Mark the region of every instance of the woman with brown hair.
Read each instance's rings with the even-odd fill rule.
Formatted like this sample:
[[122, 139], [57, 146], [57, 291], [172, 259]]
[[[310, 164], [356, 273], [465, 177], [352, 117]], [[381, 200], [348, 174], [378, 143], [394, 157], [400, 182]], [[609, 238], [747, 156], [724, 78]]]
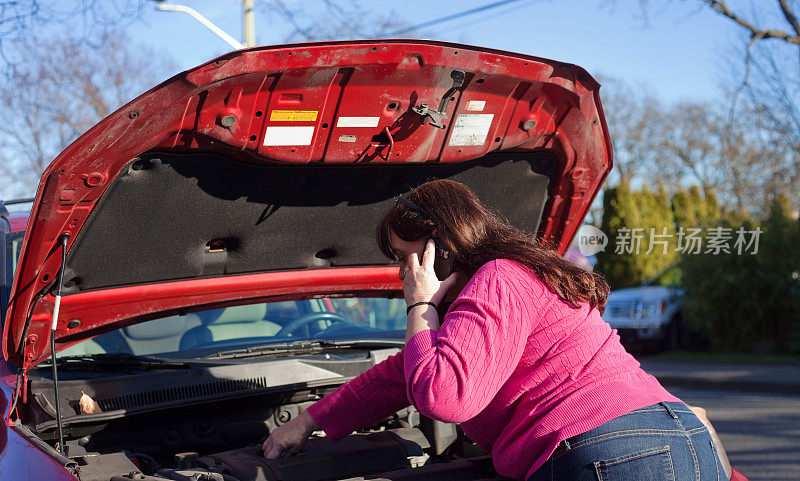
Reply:
[[[520, 480], [722, 479], [712, 438], [701, 421], [677, 398], [669, 393], [624, 350], [616, 333], [599, 317], [610, 288], [602, 277], [573, 265], [488, 210], [466, 186], [450, 180], [434, 180], [419, 186], [387, 212], [377, 229], [377, 241], [383, 253], [399, 262], [408, 314], [405, 348], [311, 406], [303, 415], [273, 431], [262, 447], [267, 458], [298, 452], [313, 429], [322, 428], [334, 442], [357, 429], [367, 427], [412, 403], [424, 416], [447, 422], [459, 422], [467, 436], [491, 453], [496, 470], [501, 475]], [[452, 267], [452, 273], [443, 280], [436, 276], [436, 264]], [[451, 302], [446, 312], [440, 312], [443, 302]]]

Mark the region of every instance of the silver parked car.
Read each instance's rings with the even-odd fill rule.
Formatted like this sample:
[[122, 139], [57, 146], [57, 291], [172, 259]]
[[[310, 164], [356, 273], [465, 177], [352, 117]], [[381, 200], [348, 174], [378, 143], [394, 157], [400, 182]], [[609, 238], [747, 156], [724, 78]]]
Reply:
[[687, 348], [689, 343], [688, 335], [682, 323], [681, 312], [684, 290], [674, 287], [644, 285], [636, 287], [615, 290], [610, 293], [603, 317], [618, 333], [627, 347], [638, 347], [643, 346], [659, 349], [674, 349]]

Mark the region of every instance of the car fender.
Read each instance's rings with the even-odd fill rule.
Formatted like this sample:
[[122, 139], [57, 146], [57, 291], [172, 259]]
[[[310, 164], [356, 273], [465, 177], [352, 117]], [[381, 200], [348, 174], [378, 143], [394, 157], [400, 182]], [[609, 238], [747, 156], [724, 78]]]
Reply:
[[31, 443], [14, 427], [10, 420], [10, 404], [17, 379], [5, 361], [0, 360], [0, 409], [3, 414], [4, 421], [0, 427], [0, 479], [4, 480], [25, 481], [37, 481], [41, 480], [56, 481], [75, 481], [76, 477]]

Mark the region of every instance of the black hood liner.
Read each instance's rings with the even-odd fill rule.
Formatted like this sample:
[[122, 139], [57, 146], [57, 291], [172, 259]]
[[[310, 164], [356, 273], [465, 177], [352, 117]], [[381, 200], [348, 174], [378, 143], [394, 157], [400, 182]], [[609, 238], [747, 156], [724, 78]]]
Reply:
[[351, 165], [248, 165], [218, 155], [150, 154], [132, 162], [117, 176], [95, 208], [68, 254], [64, 294], [115, 287], [184, 279], [203, 278], [280, 270], [311, 269], [345, 266], [380, 266], [392, 264], [378, 251], [374, 239], [376, 225], [397, 196], [432, 178], [448, 178], [467, 184], [484, 203], [523, 230], [537, 232], [555, 169], [555, 158], [543, 152], [515, 154], [496, 153], [468, 162], [452, 164]]

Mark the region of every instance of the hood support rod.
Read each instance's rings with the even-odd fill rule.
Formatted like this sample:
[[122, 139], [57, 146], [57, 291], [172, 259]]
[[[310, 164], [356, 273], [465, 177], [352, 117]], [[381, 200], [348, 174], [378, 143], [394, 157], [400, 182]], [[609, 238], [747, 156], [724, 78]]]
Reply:
[[58, 377], [56, 357], [55, 339], [57, 327], [57, 323], [61, 300], [61, 292], [66, 261], [67, 243], [70, 236], [69, 233], [63, 233], [60, 239], [62, 248], [62, 259], [58, 277], [58, 282], [57, 286], [51, 326], [51, 335], [50, 339], [55, 403], [59, 440], [58, 450], [62, 453], [66, 455], [66, 450], [64, 445], [62, 420], [60, 408], [60, 401], [58, 387]]

